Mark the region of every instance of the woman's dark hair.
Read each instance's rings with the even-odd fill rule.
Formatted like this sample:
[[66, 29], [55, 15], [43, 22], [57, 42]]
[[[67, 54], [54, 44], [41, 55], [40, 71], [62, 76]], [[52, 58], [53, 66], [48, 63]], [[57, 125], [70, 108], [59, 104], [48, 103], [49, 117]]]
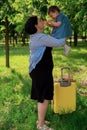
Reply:
[[50, 12], [55, 12], [56, 11], [60, 12], [60, 9], [56, 6], [50, 6], [48, 10], [48, 14], [50, 14]]
[[36, 25], [38, 24], [38, 20], [37, 16], [34, 16], [30, 17], [27, 21], [25, 25], [25, 32], [29, 34], [33, 34], [37, 32], [37, 30], [35, 26]]

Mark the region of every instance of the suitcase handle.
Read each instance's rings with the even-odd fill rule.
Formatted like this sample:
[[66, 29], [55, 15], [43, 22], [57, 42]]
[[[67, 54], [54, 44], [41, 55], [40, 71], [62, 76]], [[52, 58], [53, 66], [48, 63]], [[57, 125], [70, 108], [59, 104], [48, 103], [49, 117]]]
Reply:
[[[60, 86], [65, 87], [70, 86], [71, 85], [70, 76], [70, 67], [62, 67], [61, 70], [61, 77]], [[63, 76], [63, 70], [66, 69], [68, 70], [68, 80], [66, 81], [64, 81]]]

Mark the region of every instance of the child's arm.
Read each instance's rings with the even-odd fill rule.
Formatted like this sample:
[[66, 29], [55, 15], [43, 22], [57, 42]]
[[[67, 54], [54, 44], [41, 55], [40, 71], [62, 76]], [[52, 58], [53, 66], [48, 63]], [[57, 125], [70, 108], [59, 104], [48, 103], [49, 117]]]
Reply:
[[48, 20], [47, 23], [48, 26], [53, 27], [58, 27], [63, 23], [59, 21], [57, 22], [50, 20]]

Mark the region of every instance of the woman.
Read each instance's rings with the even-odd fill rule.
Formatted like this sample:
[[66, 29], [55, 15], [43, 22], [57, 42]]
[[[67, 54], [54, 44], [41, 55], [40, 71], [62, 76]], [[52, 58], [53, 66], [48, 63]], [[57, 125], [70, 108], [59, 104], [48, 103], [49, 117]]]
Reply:
[[40, 130], [54, 130], [46, 125], [45, 119], [46, 113], [48, 107], [49, 101], [53, 99], [53, 77], [52, 75], [53, 63], [51, 51], [52, 51], [52, 47], [59, 47], [64, 45], [65, 39], [66, 38], [62, 39], [59, 40], [47, 35], [43, 33], [44, 27], [44, 22], [41, 20], [36, 17], [38, 16], [33, 16], [29, 18], [25, 25], [25, 30], [29, 35], [30, 33], [30, 62], [29, 73], [31, 77], [32, 81], [31, 99], [37, 100], [38, 102], [38, 112], [37, 129]]

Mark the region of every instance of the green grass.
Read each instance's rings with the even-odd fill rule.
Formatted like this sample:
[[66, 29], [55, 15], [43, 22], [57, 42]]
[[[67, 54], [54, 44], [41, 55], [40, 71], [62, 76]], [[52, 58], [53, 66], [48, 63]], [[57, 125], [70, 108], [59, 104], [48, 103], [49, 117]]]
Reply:
[[[29, 62], [28, 64], [29, 56], [29, 48], [28, 46], [24, 47], [20, 47], [10, 48], [10, 67], [9, 69], [5, 67], [5, 51], [3, 46], [0, 46], [0, 130], [36, 130], [37, 109], [37, 105], [36, 102], [31, 100], [30, 98], [31, 84], [31, 80], [28, 74], [28, 68]], [[79, 89], [87, 91], [87, 87], [82, 88], [84, 87], [83, 86], [80, 82], [82, 80], [87, 78], [87, 46], [79, 46], [77, 47], [72, 47], [72, 48], [68, 56], [66, 58], [63, 54], [63, 49], [61, 48], [55, 48], [53, 51], [54, 67], [53, 74], [54, 78], [60, 78], [60, 71], [61, 67], [66, 66], [70, 66], [71, 68], [71, 72], [74, 76], [74, 79], [76, 79], [77, 89], [77, 107], [76, 111], [70, 114], [63, 115], [55, 114], [54, 114], [50, 104], [47, 114], [46, 118], [52, 122], [51, 125], [54, 129], [55, 130], [87, 130], [87, 96], [81, 95], [78, 94]]]

